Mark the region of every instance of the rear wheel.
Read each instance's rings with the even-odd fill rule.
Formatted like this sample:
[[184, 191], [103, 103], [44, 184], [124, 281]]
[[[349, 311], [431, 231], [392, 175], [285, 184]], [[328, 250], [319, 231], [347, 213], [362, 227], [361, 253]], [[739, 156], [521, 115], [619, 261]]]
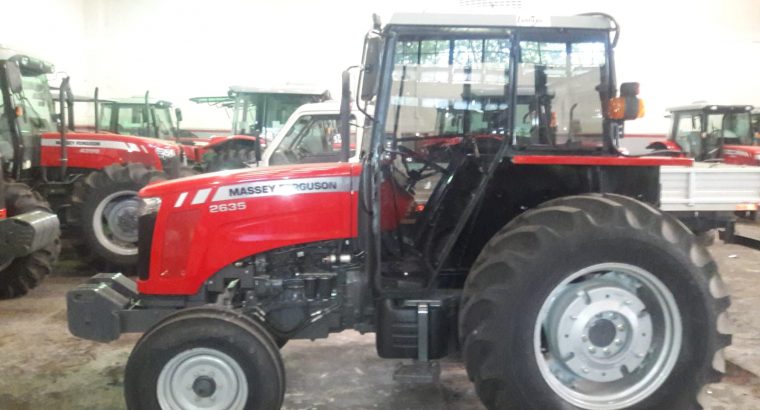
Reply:
[[[45, 277], [52, 272], [52, 267], [59, 255], [61, 247], [60, 233], [56, 233], [56, 238], [50, 245], [23, 257], [0, 260], [0, 298], [4, 299], [25, 295], [29, 290], [38, 286]], [[39, 193], [33, 191], [27, 185], [20, 183], [9, 183], [6, 187], [5, 200], [9, 217], [15, 216], [37, 210], [51, 212], [50, 206]]]
[[638, 201], [615, 195], [586, 195], [553, 200], [518, 217], [493, 238], [482, 252], [467, 279], [460, 321], [467, 370], [487, 408], [512, 409], [575, 408], [588, 409], [659, 408], [698, 409], [697, 396], [704, 384], [719, 381], [724, 367], [722, 349], [730, 343], [725, 312], [729, 303], [712, 258], [688, 230], [674, 219]]
[[136, 345], [128, 360], [125, 375], [125, 396], [128, 409], [152, 410], [165, 409], [186, 409], [193, 408], [274, 410], [281, 408], [285, 386], [284, 366], [276, 345], [264, 328], [253, 320], [233, 311], [216, 308], [199, 308], [186, 310], [164, 320], [144, 335]]
[[164, 173], [141, 164], [133, 163], [125, 165], [111, 165], [100, 171], [92, 172], [76, 185], [72, 201], [80, 233], [75, 239], [77, 250], [92, 263], [103, 269], [133, 269], [137, 261], [137, 226], [140, 201], [138, 195], [139, 190], [153, 182], [167, 179]]

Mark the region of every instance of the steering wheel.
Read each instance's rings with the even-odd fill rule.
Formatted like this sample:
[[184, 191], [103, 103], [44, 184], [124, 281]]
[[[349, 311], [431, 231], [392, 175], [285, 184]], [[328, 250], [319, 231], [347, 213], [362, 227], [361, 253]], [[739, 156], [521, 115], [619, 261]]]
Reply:
[[445, 175], [449, 175], [449, 171], [445, 168], [439, 165], [433, 161], [406, 147], [402, 145], [397, 146], [398, 153], [403, 157], [411, 158], [415, 161], [424, 164], [424, 167], [420, 170], [410, 172], [415, 172], [419, 174], [420, 180], [423, 172], [428, 168], [432, 169]]

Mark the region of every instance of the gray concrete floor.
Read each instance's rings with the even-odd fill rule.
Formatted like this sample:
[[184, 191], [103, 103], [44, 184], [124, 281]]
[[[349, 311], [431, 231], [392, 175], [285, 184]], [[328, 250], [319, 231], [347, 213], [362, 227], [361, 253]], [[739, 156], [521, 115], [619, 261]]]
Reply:
[[[67, 332], [64, 293], [93, 273], [65, 258], [56, 274], [25, 298], [0, 302], [0, 410], [63, 409], [124, 409], [122, 394], [123, 368], [138, 335], [128, 335], [111, 344], [102, 344], [76, 339]], [[441, 384], [435, 385], [399, 385], [392, 380], [392, 374], [399, 361], [379, 359], [375, 353], [373, 336], [347, 331], [316, 342], [292, 341], [282, 350], [287, 373], [286, 409], [482, 409], [462, 365], [456, 362], [444, 362]], [[723, 382], [707, 388], [700, 400], [707, 409], [760, 409], [760, 328], [760, 252], [733, 245], [718, 244], [710, 247], [734, 300], [730, 311], [734, 324], [734, 345], [727, 350], [728, 372]]]

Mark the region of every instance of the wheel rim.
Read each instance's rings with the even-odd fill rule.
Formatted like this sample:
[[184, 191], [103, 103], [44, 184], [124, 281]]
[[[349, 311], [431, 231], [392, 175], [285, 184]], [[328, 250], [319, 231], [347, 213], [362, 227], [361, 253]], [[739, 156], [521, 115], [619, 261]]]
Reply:
[[569, 276], [552, 291], [539, 312], [534, 332], [534, 351], [541, 374], [550, 387], [563, 399], [579, 407], [587, 409], [617, 409], [631, 406], [647, 398], [663, 384], [675, 366], [682, 342], [682, 327], [680, 314], [674, 297], [665, 284], [648, 271], [629, 264], [606, 263], [588, 267]]
[[108, 250], [119, 255], [130, 256], [137, 254], [137, 236], [138, 216], [140, 204], [137, 191], [127, 190], [111, 193], [98, 204], [93, 215], [93, 227], [94, 233], [99, 243]]
[[194, 348], [182, 352], [171, 359], [164, 367], [159, 375], [157, 385], [157, 397], [161, 408], [172, 409], [181, 409], [198, 408], [212, 410], [236, 410], [243, 409], [246, 403], [248, 395], [248, 386], [245, 374], [239, 364], [228, 355], [218, 350], [206, 348]]

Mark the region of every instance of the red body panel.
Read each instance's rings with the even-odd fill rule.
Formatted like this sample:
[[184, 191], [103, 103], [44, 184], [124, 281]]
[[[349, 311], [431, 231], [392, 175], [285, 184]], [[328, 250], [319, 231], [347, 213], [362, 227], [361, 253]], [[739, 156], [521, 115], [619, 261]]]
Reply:
[[[157, 152], [179, 154], [179, 148], [177, 144], [155, 139], [113, 134], [107, 134], [79, 132], [69, 132], [67, 136], [67, 146], [68, 168], [101, 169], [112, 164], [135, 163], [141, 163], [162, 170], [162, 165]], [[61, 165], [60, 133], [46, 133], [41, 135], [41, 150], [40, 165], [44, 167], [57, 167]]]
[[[151, 185], [141, 190], [141, 197], [162, 197], [162, 211], [158, 212], [152, 244], [149, 280], [138, 282], [140, 292], [146, 294], [183, 295], [196, 293], [205, 280], [225, 266], [245, 257], [281, 247], [324, 240], [351, 238], [356, 236], [358, 178], [361, 168], [359, 164], [337, 163], [225, 171]], [[335, 188], [299, 192], [294, 184], [303, 184], [307, 187], [310, 180], [337, 180]], [[219, 199], [232, 193], [236, 186], [258, 187], [258, 193], [243, 194], [239, 190], [235, 198]], [[282, 187], [293, 189], [281, 192]], [[228, 210], [218, 211], [222, 205]]]
[[516, 164], [531, 165], [581, 165], [604, 166], [691, 166], [694, 160], [687, 158], [653, 157], [618, 157], [555, 155], [519, 155], [512, 158], [512, 162]]
[[747, 165], [751, 165], [755, 166], [760, 165], [760, 161], [756, 160], [756, 155], [760, 155], [760, 146], [724, 145], [722, 148], [722, 156], [724, 163], [730, 164]]

